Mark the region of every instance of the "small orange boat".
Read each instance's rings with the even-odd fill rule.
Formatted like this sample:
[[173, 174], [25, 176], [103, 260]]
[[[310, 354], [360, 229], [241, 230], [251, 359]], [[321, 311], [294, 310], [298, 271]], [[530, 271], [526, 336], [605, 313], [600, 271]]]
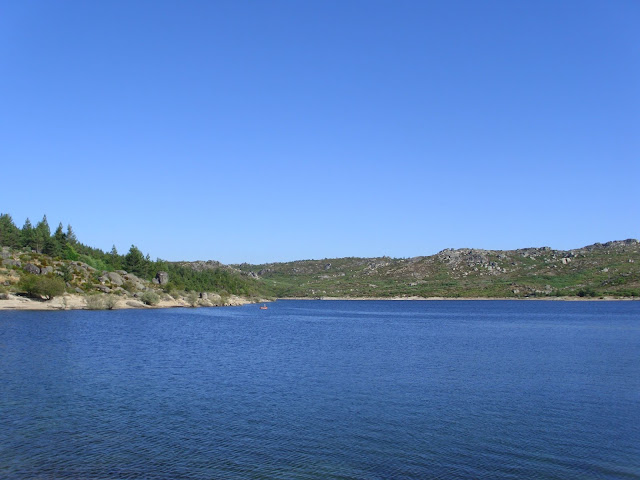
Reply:
[[265, 305], [258, 307], [262, 310], [266, 310], [269, 308]]

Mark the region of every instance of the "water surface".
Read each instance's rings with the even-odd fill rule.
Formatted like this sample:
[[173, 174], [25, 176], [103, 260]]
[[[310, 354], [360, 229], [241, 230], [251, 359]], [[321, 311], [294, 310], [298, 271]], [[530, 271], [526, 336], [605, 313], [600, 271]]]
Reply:
[[0, 478], [21, 479], [252, 479], [640, 479], [640, 302], [432, 301], [278, 301], [263, 312], [253, 305], [243, 307], [99, 312], [0, 312]]

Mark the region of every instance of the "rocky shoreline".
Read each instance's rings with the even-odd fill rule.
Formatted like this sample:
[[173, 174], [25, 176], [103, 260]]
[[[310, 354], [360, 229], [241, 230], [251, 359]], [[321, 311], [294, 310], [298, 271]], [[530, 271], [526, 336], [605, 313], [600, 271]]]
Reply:
[[[10, 310], [43, 311], [78, 310], [105, 310], [108, 308], [91, 308], [87, 300], [90, 296], [75, 294], [67, 294], [48, 300], [40, 300], [12, 294], [8, 294], [6, 299], [0, 299], [0, 311]], [[117, 298], [112, 310], [131, 309], [182, 308], [224, 306], [238, 306], [258, 302], [237, 296], [232, 295], [227, 298], [223, 304], [218, 305], [208, 302], [200, 302], [195, 305], [190, 304], [186, 299], [162, 298], [156, 305], [148, 305], [137, 299], [132, 297]], [[265, 302], [262, 299], [259, 303]]]

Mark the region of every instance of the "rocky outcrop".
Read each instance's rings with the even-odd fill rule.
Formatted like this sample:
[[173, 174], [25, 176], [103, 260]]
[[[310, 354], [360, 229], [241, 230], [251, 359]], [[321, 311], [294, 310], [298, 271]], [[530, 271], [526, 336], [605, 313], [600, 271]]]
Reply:
[[124, 281], [122, 277], [119, 273], [115, 272], [109, 272], [105, 275], [111, 283], [118, 286], [122, 286], [124, 283]]
[[10, 258], [2, 261], [2, 266], [10, 268], [15, 266], [17, 267], [21, 267], [22, 265], [21, 261], [19, 260], [15, 260]]
[[156, 273], [156, 277], [155, 277], [158, 282], [158, 284], [163, 285], [167, 284], [169, 281], [169, 275], [167, 272], [161, 271]]
[[39, 275], [41, 271], [41, 269], [35, 265], [31, 263], [27, 263], [23, 268], [26, 272], [32, 274]]
[[46, 267], [41, 267], [40, 272], [41, 275], [45, 275], [53, 272], [53, 267], [49, 266], [44, 266]]

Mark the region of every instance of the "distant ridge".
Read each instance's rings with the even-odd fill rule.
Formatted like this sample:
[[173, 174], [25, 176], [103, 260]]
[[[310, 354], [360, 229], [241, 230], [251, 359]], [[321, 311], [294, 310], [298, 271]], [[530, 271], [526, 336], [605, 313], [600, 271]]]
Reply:
[[270, 263], [258, 265], [241, 264], [228, 267], [260, 280], [276, 295], [282, 297], [469, 297], [508, 298], [570, 296], [591, 297], [611, 296], [616, 297], [640, 297], [640, 244], [636, 238], [594, 244], [570, 250], [556, 250], [549, 247], [532, 247], [513, 250], [491, 250], [467, 248], [445, 249], [433, 255], [401, 259], [385, 257], [367, 258], [343, 258]]

